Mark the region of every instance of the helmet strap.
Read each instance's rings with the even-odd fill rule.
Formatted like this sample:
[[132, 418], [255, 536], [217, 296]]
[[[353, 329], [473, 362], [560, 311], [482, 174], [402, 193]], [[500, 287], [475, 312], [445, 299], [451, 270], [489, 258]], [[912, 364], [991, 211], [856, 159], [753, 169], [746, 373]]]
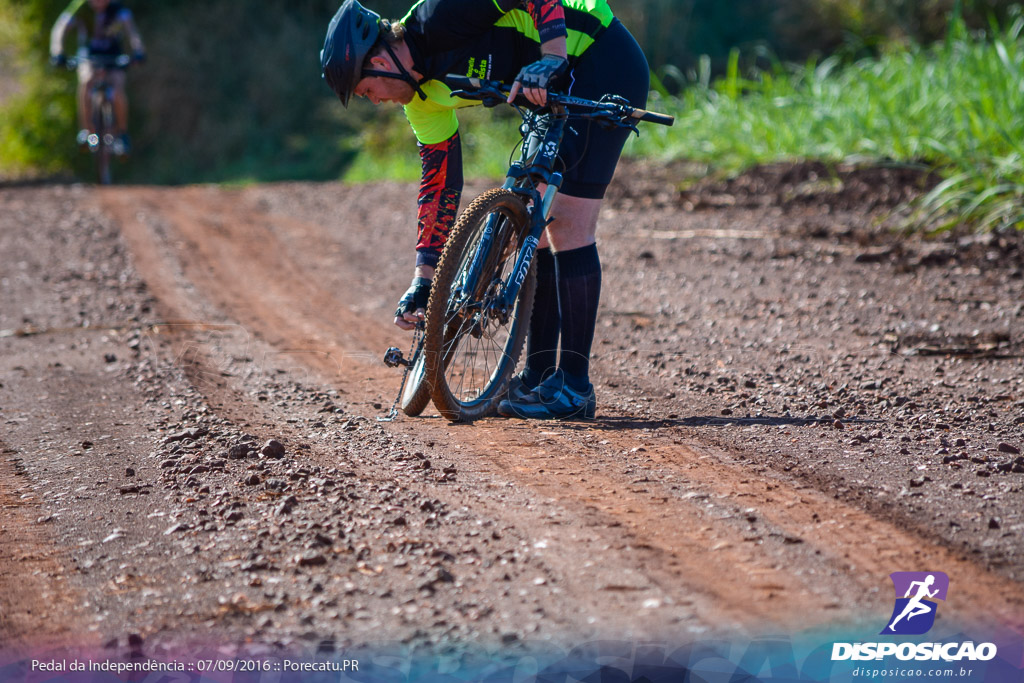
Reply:
[[372, 69], [364, 69], [361, 75], [366, 76], [391, 78], [404, 81], [410, 84], [421, 99], [426, 100], [427, 96], [420, 87], [422, 81], [417, 81], [404, 66], [397, 56], [389, 43], [384, 39], [383, 44], [385, 49], [398, 69], [399, 73]]

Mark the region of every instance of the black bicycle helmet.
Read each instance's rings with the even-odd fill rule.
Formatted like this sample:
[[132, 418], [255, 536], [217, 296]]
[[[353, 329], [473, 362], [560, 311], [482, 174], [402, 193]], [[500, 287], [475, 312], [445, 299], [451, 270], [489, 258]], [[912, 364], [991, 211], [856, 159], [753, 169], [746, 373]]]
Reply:
[[362, 77], [363, 65], [365, 58], [380, 36], [380, 15], [364, 7], [356, 0], [345, 0], [338, 11], [330, 22], [321, 54], [321, 64], [323, 77], [346, 108], [353, 89]]

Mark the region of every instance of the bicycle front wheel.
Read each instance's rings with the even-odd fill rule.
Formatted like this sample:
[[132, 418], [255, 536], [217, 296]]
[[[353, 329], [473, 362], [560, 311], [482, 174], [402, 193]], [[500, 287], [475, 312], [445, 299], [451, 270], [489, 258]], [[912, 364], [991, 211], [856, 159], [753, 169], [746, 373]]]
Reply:
[[536, 285], [535, 269], [531, 268], [511, 309], [503, 306], [504, 295], [513, 276], [512, 272], [524, 240], [529, 233], [530, 219], [526, 206], [518, 196], [507, 190], [494, 188], [475, 199], [460, 216], [447, 242], [434, 278], [427, 311], [424, 349], [426, 376], [432, 387], [432, 399], [439, 412], [448, 420], [473, 420], [494, 412], [520, 356], [526, 336]]
[[419, 416], [431, 400], [431, 385], [426, 379], [426, 372], [425, 355], [421, 346], [408, 372], [400, 400], [400, 407], [405, 414], [411, 417]]
[[93, 105], [94, 117], [94, 129], [98, 139], [95, 151], [95, 156], [98, 180], [101, 185], [108, 185], [112, 183], [111, 167], [114, 124], [113, 104], [107, 97], [95, 97]]

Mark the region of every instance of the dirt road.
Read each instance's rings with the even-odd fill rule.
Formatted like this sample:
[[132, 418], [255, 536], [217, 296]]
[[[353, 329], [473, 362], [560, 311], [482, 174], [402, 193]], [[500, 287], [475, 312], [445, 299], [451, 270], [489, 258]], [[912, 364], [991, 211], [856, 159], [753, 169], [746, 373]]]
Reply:
[[876, 223], [920, 186], [918, 178], [894, 171], [839, 171], [802, 167], [763, 170], [732, 182], [679, 191], [671, 169], [634, 169], [607, 203], [599, 233], [606, 281], [594, 359], [599, 401], [597, 421], [541, 424], [494, 418], [467, 425], [449, 424], [430, 409], [423, 418], [378, 422], [393, 402], [400, 376], [379, 363], [384, 348], [409, 343], [388, 321], [410, 274], [414, 188], [398, 184], [156, 188], [0, 187], [0, 245], [2, 249], [0, 498], [4, 522], [0, 547], [0, 631], [11, 648], [181, 643], [205, 639], [281, 647], [380, 642], [567, 643], [603, 637], [643, 639], [861, 628], [876, 634], [892, 608], [891, 571], [943, 571], [952, 587], [940, 617], [948, 630], [970, 623], [1020, 629], [1024, 607], [1024, 360], [1024, 252], [1019, 235], [896, 242]]

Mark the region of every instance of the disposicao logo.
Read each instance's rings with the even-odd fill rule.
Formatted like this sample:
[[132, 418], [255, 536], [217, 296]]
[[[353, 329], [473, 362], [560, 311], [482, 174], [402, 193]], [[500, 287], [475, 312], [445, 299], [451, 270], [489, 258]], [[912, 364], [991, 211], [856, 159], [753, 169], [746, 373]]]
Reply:
[[[935, 623], [939, 601], [946, 601], [949, 585], [949, 578], [944, 572], [895, 572], [890, 575], [895, 591], [895, 605], [885, 628], [879, 635], [919, 635], [927, 633]], [[893, 656], [902, 661], [914, 660], [921, 661], [989, 661], [997, 655], [997, 647], [992, 643], [965, 642], [901, 642], [834, 643], [831, 660], [835, 661], [848, 660], [881, 660]]]
[[895, 605], [887, 626], [879, 634], [884, 635], [920, 635], [928, 632], [934, 624], [938, 607], [936, 600], [945, 601], [949, 587], [949, 578], [944, 572], [894, 572], [890, 576], [894, 586], [896, 596]]

